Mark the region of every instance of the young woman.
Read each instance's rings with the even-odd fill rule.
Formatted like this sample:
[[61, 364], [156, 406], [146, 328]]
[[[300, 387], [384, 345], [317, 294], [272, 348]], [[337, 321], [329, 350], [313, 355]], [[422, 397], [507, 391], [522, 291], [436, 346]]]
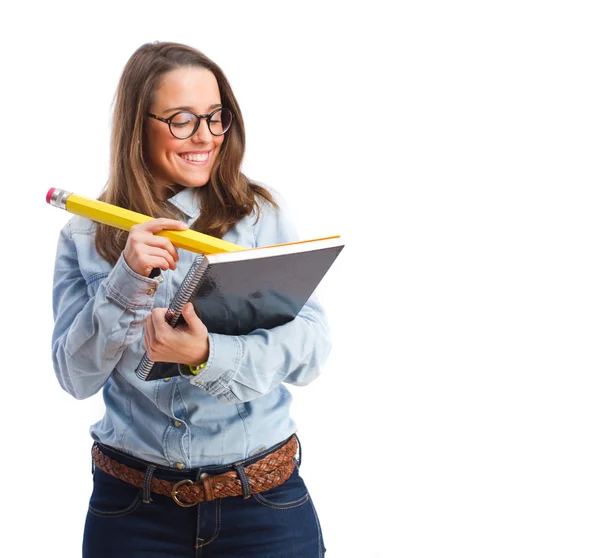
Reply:
[[[86, 558], [223, 556], [248, 557], [318, 557], [325, 553], [317, 514], [298, 470], [296, 426], [289, 414], [291, 395], [283, 384], [306, 385], [320, 373], [330, 348], [329, 334], [322, 308], [313, 296], [293, 321], [270, 330], [257, 330], [241, 337], [210, 333], [189, 304], [183, 311], [187, 326], [171, 329], [165, 322], [165, 310], [196, 255], [176, 248], [166, 238], [153, 234], [162, 230], [191, 228], [250, 248], [298, 240], [276, 192], [249, 180], [241, 171], [245, 142], [243, 119], [237, 101], [221, 68], [198, 51], [177, 43], [154, 43], [141, 46], [126, 64], [117, 91], [114, 111], [110, 176], [101, 200], [157, 218], [125, 232], [74, 216], [62, 230], [58, 245], [53, 294], [54, 315], [53, 356], [55, 370], [62, 388], [80, 400], [102, 390], [106, 407], [104, 418], [92, 427], [94, 483], [84, 535], [83, 554]], [[187, 364], [191, 374], [144, 383], [134, 373], [146, 349], [152, 360]]]

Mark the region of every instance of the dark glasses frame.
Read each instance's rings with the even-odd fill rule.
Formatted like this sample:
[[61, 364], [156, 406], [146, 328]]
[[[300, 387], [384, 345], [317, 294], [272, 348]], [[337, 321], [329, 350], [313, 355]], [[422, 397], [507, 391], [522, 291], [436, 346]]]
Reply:
[[[233, 112], [224, 107], [220, 107], [208, 114], [196, 114], [190, 111], [179, 111], [167, 118], [164, 118], [149, 112], [146, 113], [147, 116], [168, 124], [169, 130], [173, 137], [177, 139], [187, 139], [196, 133], [200, 125], [202, 119], [205, 118], [207, 121], [209, 132], [214, 136], [223, 136], [230, 128], [234, 118]], [[191, 133], [183, 138], [175, 135], [171, 127], [172, 120], [181, 113], [190, 114], [196, 117], [196, 123]], [[211, 120], [213, 116], [219, 112], [222, 112], [227, 111], [231, 117], [231, 121], [227, 129], [226, 129], [221, 133], [214, 133], [211, 128]]]

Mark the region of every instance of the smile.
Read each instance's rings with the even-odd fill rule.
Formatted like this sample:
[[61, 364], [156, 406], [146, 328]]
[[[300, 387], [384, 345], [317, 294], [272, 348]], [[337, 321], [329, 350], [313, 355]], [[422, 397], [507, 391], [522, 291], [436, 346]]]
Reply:
[[209, 159], [210, 151], [209, 152], [197, 153], [182, 153], [178, 154], [183, 160], [190, 162], [205, 162]]

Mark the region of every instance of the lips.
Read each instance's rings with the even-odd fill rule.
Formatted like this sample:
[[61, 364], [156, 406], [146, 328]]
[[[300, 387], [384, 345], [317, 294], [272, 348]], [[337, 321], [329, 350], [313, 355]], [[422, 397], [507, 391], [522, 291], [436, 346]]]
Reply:
[[178, 156], [188, 162], [197, 163], [204, 163], [208, 161], [210, 153], [210, 151], [205, 151], [201, 152], [194, 152], [178, 153]]

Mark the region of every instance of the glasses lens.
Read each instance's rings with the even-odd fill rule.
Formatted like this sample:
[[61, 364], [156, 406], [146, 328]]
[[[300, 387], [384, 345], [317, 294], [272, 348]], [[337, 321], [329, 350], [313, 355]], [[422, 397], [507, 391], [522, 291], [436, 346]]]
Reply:
[[183, 139], [190, 137], [193, 133], [197, 118], [194, 114], [186, 112], [180, 112], [173, 117], [170, 123], [170, 128], [173, 135], [178, 138]]
[[222, 108], [214, 113], [211, 117], [209, 124], [211, 133], [215, 135], [221, 135], [225, 133], [230, 127], [232, 122], [233, 116], [232, 112], [226, 108]]

